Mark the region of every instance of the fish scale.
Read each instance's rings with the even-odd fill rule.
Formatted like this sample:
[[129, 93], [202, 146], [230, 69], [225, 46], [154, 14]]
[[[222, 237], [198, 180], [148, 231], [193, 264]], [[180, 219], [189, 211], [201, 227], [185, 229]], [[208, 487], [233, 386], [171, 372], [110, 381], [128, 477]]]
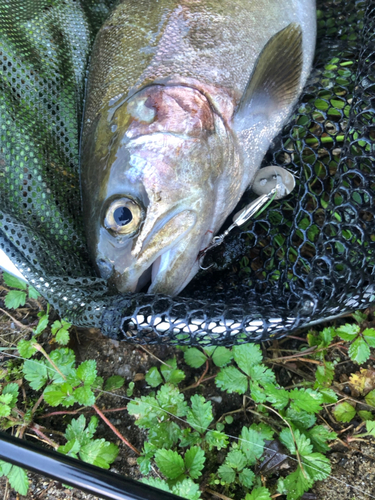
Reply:
[[[199, 82], [218, 87], [217, 92], [222, 93], [223, 88], [228, 94], [241, 97], [255, 64], [254, 54], [259, 54], [271, 34], [284, 28], [297, 17], [311, 30], [304, 44], [304, 50], [307, 54], [303, 72], [303, 80], [309, 71], [315, 44], [315, 17], [315, 2], [311, 0], [278, 1], [274, 0], [247, 0], [204, 2], [161, 0], [156, 2], [127, 0], [117, 7], [98, 34], [92, 53], [86, 111], [86, 120], [93, 121], [101, 108], [114, 96], [126, 94], [145, 85], [171, 76], [194, 78]], [[264, 12], [262, 16], [263, 27], [258, 26], [257, 12]], [[298, 9], [304, 11], [298, 17], [295, 13]]]

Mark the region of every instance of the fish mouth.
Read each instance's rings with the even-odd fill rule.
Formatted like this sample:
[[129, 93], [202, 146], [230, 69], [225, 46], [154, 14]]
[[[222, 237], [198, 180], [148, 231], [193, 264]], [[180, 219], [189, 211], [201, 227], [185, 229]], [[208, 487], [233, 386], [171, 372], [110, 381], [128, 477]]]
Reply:
[[182, 289], [181, 283], [185, 283], [186, 279], [195, 263], [198, 253], [197, 242], [200, 238], [196, 230], [197, 214], [191, 210], [185, 210], [173, 216], [162, 227], [158, 224], [156, 230], [150, 233], [143, 240], [142, 247], [132, 251], [132, 264], [122, 272], [116, 271], [110, 280], [116, 287], [120, 293], [135, 292], [159, 293], [175, 295]]
[[161, 255], [157, 257], [155, 261], [142, 273], [135, 285], [134, 293], [138, 293], [143, 292], [148, 293], [152, 293], [152, 285], [155, 281], [160, 269], [166, 266], [170, 259], [170, 249]]

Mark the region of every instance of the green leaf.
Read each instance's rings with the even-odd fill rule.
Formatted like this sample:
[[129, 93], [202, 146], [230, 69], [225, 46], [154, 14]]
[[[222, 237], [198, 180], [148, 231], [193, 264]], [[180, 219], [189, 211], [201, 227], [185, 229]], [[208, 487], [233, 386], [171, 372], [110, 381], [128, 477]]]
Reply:
[[240, 471], [245, 467], [247, 463], [247, 459], [243, 452], [235, 448], [235, 450], [230, 451], [227, 455], [225, 460], [225, 464], [232, 468], [237, 470]]
[[363, 338], [359, 337], [349, 346], [348, 354], [352, 361], [357, 362], [355, 363], [361, 364], [368, 360], [370, 353], [370, 348]]
[[280, 478], [278, 484], [278, 491], [280, 487], [280, 482], [283, 486], [284, 493], [287, 493], [287, 500], [297, 500], [312, 486], [313, 482], [307, 475], [305, 471], [305, 476], [302, 471], [299, 465], [296, 471], [290, 474], [285, 478]]
[[118, 454], [119, 450], [115, 444], [105, 441], [105, 439], [98, 439], [87, 442], [88, 443], [81, 447], [79, 454], [80, 458], [85, 462], [98, 466], [105, 469], [109, 469], [110, 464], [115, 460]]
[[156, 387], [162, 383], [163, 383], [163, 379], [157, 367], [152, 367], [147, 373], [145, 377], [146, 382], [152, 387]]
[[97, 376], [96, 363], [96, 361], [91, 359], [83, 362], [78, 366], [76, 373], [79, 379], [83, 381], [85, 385], [92, 385], [95, 380]]
[[195, 446], [186, 451], [184, 459], [185, 464], [186, 472], [191, 478], [196, 479], [202, 475], [201, 471], [204, 467], [205, 457], [204, 451], [198, 446]]
[[297, 427], [302, 427], [303, 429], [307, 429], [311, 427], [315, 424], [316, 420], [315, 415], [302, 410], [297, 407], [292, 406], [287, 409], [286, 416], [288, 420], [293, 422]]
[[256, 431], [259, 435], [261, 439], [266, 440], [272, 440], [275, 432], [270, 426], [264, 423], [261, 423], [257, 424], [253, 423], [252, 425], [251, 423], [250, 429]]
[[373, 328], [369, 328], [371, 329], [365, 329], [362, 333], [364, 339], [370, 347], [375, 347], [375, 329]]
[[129, 414], [135, 416], [137, 420], [136, 425], [146, 428], [150, 428], [158, 423], [158, 418], [165, 416], [165, 412], [161, 409], [159, 404], [155, 397], [149, 396], [143, 396], [140, 398], [136, 398], [128, 403], [127, 408]]
[[13, 396], [12, 398], [12, 394], [1, 394], [0, 397], [0, 403], [2, 403], [8, 405], [11, 403]]
[[202, 438], [199, 433], [195, 431], [193, 432], [191, 428], [187, 428], [182, 430], [180, 437], [180, 447], [186, 447], [194, 445], [201, 443], [202, 439]]
[[170, 384], [176, 385], [182, 381], [185, 377], [185, 375], [183, 371], [177, 369], [177, 362], [175, 358], [166, 361], [166, 364], [161, 365], [160, 370], [162, 375], [167, 383], [172, 383]]
[[200, 493], [199, 486], [193, 482], [190, 478], [185, 478], [184, 480], [177, 483], [172, 487], [172, 491], [174, 494], [187, 499], [188, 500], [199, 500], [201, 497]]
[[347, 325], [340, 326], [336, 331], [336, 332], [340, 337], [341, 338], [346, 341], [353, 341], [360, 331], [360, 329], [359, 325], [355, 324], [345, 324]]
[[56, 320], [56, 322], [55, 320], [51, 326], [51, 332], [54, 336], [58, 332], [61, 327], [62, 329], [62, 323], [60, 321]]
[[26, 290], [27, 286], [27, 284], [25, 281], [18, 278], [4, 271], [3, 272], [3, 278], [5, 283], [10, 287], [15, 288], [21, 290]]
[[295, 445], [292, 434], [289, 428], [283, 428], [279, 435], [279, 439], [283, 445], [284, 444], [287, 447], [291, 454], [296, 454], [296, 450]]
[[184, 353], [184, 358], [186, 363], [190, 366], [194, 368], [198, 368], [202, 366], [205, 362], [207, 358], [206, 357], [204, 353], [200, 350], [194, 347], [187, 349]]
[[370, 405], [371, 406], [375, 407], [375, 389], [374, 389], [365, 396], [366, 403]]
[[36, 289], [32, 286], [29, 285], [28, 290], [28, 294], [30, 299], [34, 299], [35, 300], [39, 298], [40, 296], [40, 295]]
[[38, 335], [44, 331], [48, 325], [49, 319], [48, 314], [43, 311], [43, 315], [40, 318], [37, 326], [35, 330], [35, 335]]
[[303, 466], [306, 472], [314, 482], [319, 480], [320, 481], [325, 479], [329, 476], [331, 472], [331, 468], [329, 459], [323, 455], [319, 453], [312, 453], [303, 457]]
[[85, 386], [81, 387], [78, 387], [78, 388], [74, 390], [73, 395], [78, 403], [84, 406], [91, 406], [95, 404], [96, 399], [94, 394], [89, 386]]
[[302, 457], [305, 457], [311, 454], [313, 450], [313, 447], [310, 440], [305, 434], [305, 433], [300, 431], [297, 429], [294, 430], [294, 435], [299, 453]]
[[147, 476], [151, 471], [151, 459], [149, 458], [144, 456], [140, 456], [139, 458], [138, 456], [137, 462], [139, 466], [141, 474]]
[[[174, 386], [169, 384], [164, 384], [158, 391], [156, 396], [159, 403], [162, 408], [172, 414], [179, 417], [185, 416], [187, 412], [187, 404], [184, 400], [184, 395], [180, 392], [178, 388]], [[164, 417], [166, 415], [164, 411], [163, 413]]]
[[181, 430], [179, 426], [174, 421], [166, 420], [168, 421], [159, 422], [151, 427], [149, 431], [148, 437], [149, 443], [153, 445], [157, 448], [172, 448], [178, 441], [181, 436]]
[[98, 417], [94, 415], [94, 416], [91, 417], [88, 425], [86, 429], [85, 428], [85, 433], [88, 439], [91, 439], [94, 434], [96, 431], [99, 421]]
[[147, 484], [154, 487], [164, 491], [171, 492], [171, 490], [165, 480], [158, 478], [150, 477], [148, 478], [142, 478], [141, 481], [142, 483]]
[[374, 437], [375, 437], [375, 421], [366, 420], [366, 429], [368, 433]]
[[271, 384], [275, 382], [275, 375], [272, 370], [268, 368], [264, 365], [256, 365], [254, 366], [249, 368], [250, 376], [251, 378], [259, 384], [264, 386], [266, 384]]
[[329, 346], [333, 339], [336, 335], [335, 328], [333, 327], [326, 327], [319, 333], [319, 337], [323, 346]]
[[172, 480], [177, 478], [184, 473], [185, 467], [183, 459], [177, 452], [170, 450], [163, 449], [159, 449], [155, 454], [155, 461], [162, 474], [168, 478]]
[[334, 377], [334, 364], [331, 362], [326, 362], [322, 365], [317, 367], [317, 369], [315, 373], [316, 379], [319, 387], [330, 387]]
[[124, 378], [118, 375], [112, 375], [114, 376], [109, 377], [106, 381], [104, 388], [105, 391], [113, 391], [122, 387], [123, 386], [125, 381]]
[[270, 494], [269, 490], [265, 487], [261, 487], [253, 489], [251, 493], [246, 495], [245, 500], [272, 500], [271, 494]]
[[285, 408], [289, 402], [289, 393], [285, 389], [279, 388], [271, 384], [265, 384], [264, 387], [267, 401], [271, 403], [273, 407], [277, 410], [281, 410]]
[[80, 417], [76, 419], [72, 419], [71, 423], [66, 428], [65, 436], [69, 441], [76, 440], [81, 444], [87, 444], [93, 436], [96, 430], [98, 423], [98, 417], [92, 416], [86, 428], [86, 420], [84, 415], [80, 415]]
[[354, 311], [356, 312], [352, 314], [352, 317], [360, 324], [367, 320], [367, 315], [362, 312], [363, 311], [357, 310], [359, 311]]
[[[0, 396], [0, 417], [6, 417], [10, 415], [11, 411], [11, 410], [10, 406], [6, 404], [2, 401], [1, 400], [2, 396]], [[10, 398], [11, 400], [11, 395]]]
[[337, 439], [337, 434], [328, 430], [322, 425], [317, 425], [319, 426], [314, 426], [311, 430], [307, 432], [307, 435], [316, 450], [323, 453], [330, 450], [330, 448], [327, 444], [327, 441]]
[[369, 411], [363, 410], [361, 410], [357, 412], [361, 419], [365, 421], [372, 420], [373, 420], [373, 414]]
[[302, 410], [312, 413], [318, 413], [322, 409], [321, 405], [323, 402], [323, 396], [318, 392], [311, 389], [294, 389], [289, 391], [289, 395], [293, 402], [293, 406]]
[[31, 388], [35, 390], [39, 390], [48, 381], [47, 368], [44, 361], [28, 360], [24, 362], [23, 368], [23, 372], [26, 379], [30, 384]]
[[21, 306], [25, 305], [26, 301], [26, 297], [27, 297], [25, 292], [17, 290], [10, 290], [6, 295], [4, 300], [5, 306], [9, 309], [16, 309]]
[[248, 375], [250, 376], [250, 371], [251, 367], [261, 363], [263, 358], [260, 347], [255, 344], [242, 344], [244, 345], [234, 346], [232, 350], [234, 358], [240, 369]]
[[[50, 355], [51, 360], [55, 363], [64, 376], [68, 377], [75, 377], [75, 371], [74, 367], [76, 362], [74, 351], [68, 348], [59, 348], [51, 352]], [[49, 375], [54, 381], [58, 383], [62, 383], [65, 381], [62, 376], [51, 367], [49, 371]], [[79, 379], [77, 379], [77, 383], [72, 385], [76, 385], [79, 383]], [[72, 382], [70, 379], [69, 381], [71, 384]]]
[[12, 464], [9, 463], [4, 461], [0, 460], [0, 477], [5, 476], [3, 475], [7, 476], [9, 473], [12, 467]]
[[231, 393], [236, 392], [240, 394], [244, 394], [248, 388], [248, 381], [247, 377], [243, 373], [233, 366], [227, 366], [229, 367], [222, 368], [216, 377], [215, 380], [216, 385], [222, 390]]
[[322, 393], [323, 399], [323, 403], [328, 404], [335, 403], [337, 402], [338, 398], [336, 394], [332, 389], [328, 388], [320, 388], [319, 391], [321, 395]]
[[191, 409], [188, 410], [187, 417], [187, 423], [201, 434], [205, 432], [213, 419], [212, 406], [211, 402], [206, 402], [204, 397], [197, 394], [191, 397]]
[[319, 453], [313, 453], [303, 458], [303, 473], [299, 465], [296, 471], [289, 475], [284, 479], [279, 479], [278, 491], [283, 490], [288, 493], [286, 498], [289, 500], [297, 500], [312, 486], [315, 481], [324, 479], [329, 476], [331, 470], [329, 460]]
[[21, 468], [17, 466], [13, 465], [10, 471], [7, 476], [10, 484], [18, 493], [22, 495], [26, 495], [29, 487], [29, 483], [26, 472]]
[[133, 396], [133, 395], [135, 384], [132, 380], [129, 384], [127, 389], [126, 390], [126, 394], [129, 398]]
[[72, 325], [67, 321], [63, 319], [61, 321], [55, 320], [51, 327], [51, 331], [53, 335], [57, 335], [62, 331], [68, 332]]
[[[80, 443], [83, 438], [87, 437], [84, 432], [84, 431], [86, 424], [86, 420], [84, 416], [85, 415], [81, 415], [76, 419], [72, 419], [71, 423], [67, 425], [66, 431], [65, 434], [66, 439], [70, 440], [77, 439]], [[95, 426], [95, 423], [92, 424]], [[95, 433], [95, 428], [94, 431]]]
[[62, 328], [57, 332], [56, 337], [56, 342], [60, 345], [66, 345], [69, 343], [70, 337], [68, 330]]
[[228, 436], [225, 434], [216, 430], [211, 430], [206, 433], [205, 439], [208, 445], [209, 445], [209, 449], [212, 450], [212, 448], [216, 448], [219, 450], [227, 447], [228, 443], [229, 443]]
[[222, 432], [224, 430], [225, 426], [225, 424], [221, 422], [217, 422], [216, 425], [216, 430], [220, 432]]
[[224, 464], [219, 467], [217, 472], [218, 474], [222, 479], [225, 483], [229, 484], [235, 481], [236, 476], [236, 472], [229, 466], [225, 464]]
[[35, 342], [34, 338], [28, 341], [23, 339], [17, 343], [17, 348], [19, 353], [22, 358], [24, 358], [28, 359], [32, 357], [35, 352], [37, 352], [36, 348], [34, 346]]
[[223, 367], [229, 363], [232, 359], [233, 358], [233, 354], [231, 350], [223, 346], [218, 346], [220, 347], [215, 347], [215, 348], [212, 355], [211, 356], [214, 364], [219, 367]]
[[255, 464], [257, 460], [262, 456], [264, 448], [265, 438], [263, 432], [259, 431], [251, 426], [252, 427], [243, 427], [239, 439], [239, 446], [245, 455], [247, 460], [247, 465], [251, 465]]
[[340, 422], [350, 422], [354, 417], [356, 413], [356, 411], [354, 407], [349, 403], [345, 401], [344, 402], [336, 404], [332, 411], [336, 420]]
[[16, 405], [19, 393], [19, 387], [17, 383], [9, 383], [3, 388], [2, 393], [4, 395], [12, 395], [9, 405], [12, 408]]
[[266, 402], [267, 395], [265, 390], [255, 381], [251, 379], [249, 385], [251, 398], [257, 403], [262, 403]]
[[239, 474], [239, 480], [242, 485], [247, 488], [249, 488], [253, 485], [255, 477], [255, 474], [248, 468], [244, 468]]
[[62, 384], [54, 384], [47, 386], [44, 392], [44, 399], [49, 405], [54, 407], [60, 404], [66, 407], [71, 406], [76, 403], [76, 399], [73, 395], [73, 389], [71, 385], [66, 382]]
[[81, 444], [80, 443], [77, 439], [75, 439], [68, 441], [64, 446], [60, 446], [57, 450], [58, 452], [71, 456], [75, 458], [78, 458], [78, 454], [81, 448]]

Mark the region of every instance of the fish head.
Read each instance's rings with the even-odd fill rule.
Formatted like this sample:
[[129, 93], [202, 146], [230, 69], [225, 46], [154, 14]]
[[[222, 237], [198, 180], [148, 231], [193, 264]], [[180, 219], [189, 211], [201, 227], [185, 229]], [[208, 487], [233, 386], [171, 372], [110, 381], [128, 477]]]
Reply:
[[205, 97], [191, 88], [151, 86], [104, 113], [106, 119], [100, 118], [83, 137], [82, 160], [82, 185], [83, 209], [89, 252], [99, 274], [113, 284], [120, 293], [141, 291], [148, 285], [148, 292], [175, 295], [183, 289], [199, 269], [198, 255], [209, 243], [213, 236], [220, 175], [223, 167], [223, 136], [216, 131], [214, 115]]

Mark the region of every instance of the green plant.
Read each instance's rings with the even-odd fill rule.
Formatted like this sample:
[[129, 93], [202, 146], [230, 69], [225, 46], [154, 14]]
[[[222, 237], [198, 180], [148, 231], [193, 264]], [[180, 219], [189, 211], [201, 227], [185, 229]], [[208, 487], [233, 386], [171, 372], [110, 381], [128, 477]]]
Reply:
[[10, 291], [6, 294], [5, 301], [5, 306], [10, 309], [16, 309], [21, 306], [24, 306], [26, 302], [27, 296], [32, 299], [36, 299], [40, 296], [36, 289], [28, 284], [22, 280], [14, 276], [4, 272], [3, 275], [4, 282], [10, 287], [15, 289]]
[[[93, 437], [98, 424], [98, 418], [94, 415], [87, 424], [84, 415], [72, 420], [64, 433], [66, 444], [60, 445], [45, 434], [45, 428], [35, 422], [35, 418], [47, 403], [51, 407], [61, 406], [66, 408], [76, 404], [81, 405], [81, 411], [90, 406], [108, 423], [106, 418], [95, 404], [99, 396], [95, 393], [104, 386], [105, 390], [116, 390], [124, 385], [124, 378], [117, 376], [110, 377], [105, 384], [102, 378], [97, 375], [95, 360], [87, 360], [77, 365], [74, 352], [66, 347], [57, 347], [48, 354], [37, 339], [45, 332], [49, 324], [49, 305], [46, 310], [38, 313], [39, 321], [35, 329], [29, 329], [32, 337], [28, 340], [22, 339], [17, 344], [17, 350], [22, 360], [8, 362], [7, 369], [0, 371], [0, 428], [4, 429], [13, 428], [16, 436], [22, 437], [26, 430], [45, 441], [56, 450], [107, 469], [119, 453], [117, 445]], [[0, 461], [0, 475], [6, 476], [14, 489], [19, 493], [25, 495], [28, 488], [28, 480], [25, 472], [20, 468]], [[52, 322], [50, 329], [52, 337], [51, 342], [56, 345], [67, 345], [69, 341], [69, 330], [71, 326], [66, 320]], [[18, 404], [19, 392], [19, 376], [23, 378], [34, 391], [44, 390], [36, 400], [28, 400], [26, 411]], [[8, 286], [26, 288], [23, 282], [5, 274], [5, 281]], [[15, 294], [9, 291], [6, 298], [11, 294], [11, 305], [15, 304]], [[34, 359], [38, 353], [42, 353], [42, 358]], [[19, 295], [17, 301], [23, 303]]]
[[[354, 316], [356, 323], [309, 332], [306, 345], [294, 351], [286, 351], [286, 355], [265, 359], [258, 345], [240, 345], [229, 349], [225, 347], [182, 348], [184, 361], [190, 368], [186, 371], [177, 356], [147, 370], [144, 378], [150, 387], [150, 393], [132, 399], [127, 406], [128, 412], [135, 417], [135, 423], [148, 434], [140, 454], [109, 421], [96, 404], [102, 393], [119, 390], [124, 384], [124, 379], [116, 374], [105, 381], [98, 375], [96, 362], [89, 359], [77, 365], [74, 352], [68, 348], [70, 324], [63, 320], [50, 321], [50, 308], [38, 312], [38, 323], [32, 328], [22, 325], [29, 336], [17, 342], [17, 350], [21, 358], [8, 363], [0, 371], [0, 428], [7, 429], [12, 427], [15, 434], [21, 438], [26, 431], [59, 451], [108, 469], [118, 453], [118, 446], [101, 438], [93, 438], [101, 418], [123, 442], [139, 455], [138, 463], [145, 482], [189, 499], [199, 500], [203, 483], [206, 492], [215, 492], [229, 498], [252, 500], [270, 500], [272, 496], [285, 495], [288, 500], [298, 499], [317, 481], [330, 475], [330, 463], [326, 455], [337, 436], [333, 430], [317, 423], [317, 415], [330, 410], [338, 425], [351, 421], [357, 414], [364, 423], [346, 436], [347, 443], [374, 437], [375, 375], [373, 370], [364, 368], [350, 376], [347, 382], [358, 399], [343, 397], [339, 388], [333, 384], [338, 357], [336, 351], [347, 353], [354, 362], [360, 363], [369, 358], [374, 334], [366, 315], [357, 312]], [[310, 362], [316, 369], [313, 377], [302, 378], [298, 386], [284, 387], [278, 383], [275, 373], [267, 364], [297, 360], [302, 366]], [[20, 494], [26, 494], [28, 485], [27, 475], [22, 469], [0, 461], [0, 472]], [[205, 392], [205, 387], [211, 380], [222, 393], [236, 397], [238, 407], [227, 412], [215, 407]], [[58, 431], [53, 441], [54, 431], [39, 424], [39, 417], [46, 414], [47, 407], [57, 408], [47, 415], [65, 414], [70, 420], [63, 434]], [[281, 462], [288, 454], [294, 465], [276, 478], [267, 469], [265, 456], [276, 447]], [[34, 395], [25, 403], [18, 400], [21, 386]], [[201, 373], [191, 385], [183, 385], [193, 371], [202, 368]], [[130, 382], [126, 390], [127, 398], [132, 398], [136, 383]], [[149, 477], [157, 469], [164, 479]], [[88, 418], [81, 413], [88, 410], [97, 414]], [[71, 405], [75, 405], [74, 418], [69, 416]], [[48, 353], [41, 341], [49, 343]], [[244, 415], [253, 421], [243, 422]], [[363, 409], [357, 404], [361, 402], [366, 405]]]
[[[276, 383], [274, 373], [262, 363], [262, 355], [258, 345], [238, 345], [231, 350], [224, 348], [205, 348], [203, 352], [196, 348], [186, 349], [184, 353], [185, 361], [194, 367], [201, 366], [211, 358], [214, 364], [221, 367], [215, 378], [216, 385], [225, 392], [243, 394], [252, 404], [252, 411], [258, 421], [241, 429], [238, 439], [230, 443], [227, 435], [223, 432], [225, 425], [232, 422], [233, 418], [223, 419], [225, 424], [214, 418], [212, 404], [201, 395], [195, 394], [188, 399], [178, 388], [177, 384], [165, 383], [155, 393], [135, 399], [128, 404], [128, 412], [136, 417], [136, 424], [147, 431], [148, 435], [141, 456], [138, 460], [142, 474], [149, 474], [153, 460], [165, 478], [163, 485], [173, 491], [198, 479], [205, 472], [210, 474], [209, 484], [214, 488], [218, 486], [225, 495], [239, 493], [245, 495], [246, 490], [253, 487], [259, 489], [260, 485], [254, 470], [262, 458], [266, 442], [276, 438], [287, 447], [290, 453], [296, 457], [297, 470], [278, 482], [278, 492], [286, 491], [288, 500], [297, 499], [317, 480], [327, 477], [330, 472], [329, 460], [321, 453], [328, 449], [327, 441], [337, 438], [336, 434], [316, 424], [316, 415], [321, 409], [324, 402], [338, 399], [313, 389], [284, 389]], [[162, 383], [161, 377], [155, 377], [156, 366], [145, 376], [154, 388]], [[223, 463], [217, 469], [216, 450], [227, 450]], [[167, 361], [176, 370], [176, 361]], [[269, 494], [263, 489], [264, 497]]]

